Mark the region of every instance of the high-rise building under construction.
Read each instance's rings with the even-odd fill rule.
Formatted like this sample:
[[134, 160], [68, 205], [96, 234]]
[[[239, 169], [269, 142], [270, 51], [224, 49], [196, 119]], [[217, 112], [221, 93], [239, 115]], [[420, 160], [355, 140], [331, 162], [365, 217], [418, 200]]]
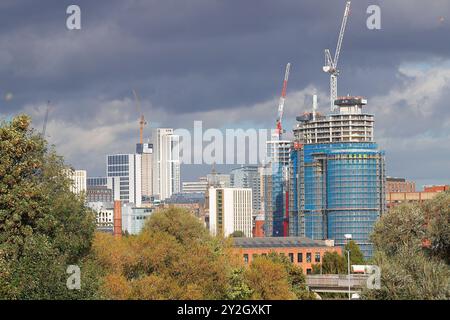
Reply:
[[363, 107], [368, 102], [362, 97], [340, 97], [335, 102], [337, 111], [325, 116], [316, 113], [316, 109], [297, 118], [298, 123], [294, 129], [295, 141], [290, 154], [289, 187], [289, 235], [294, 236], [305, 236], [312, 239], [333, 239], [337, 245], [345, 245], [346, 235], [351, 234], [352, 239], [357, 242], [366, 257], [372, 256], [372, 245], [369, 238], [376, 221], [385, 210], [385, 167], [384, 152], [380, 151], [373, 137], [373, 129], [374, 119], [373, 115], [363, 112]]

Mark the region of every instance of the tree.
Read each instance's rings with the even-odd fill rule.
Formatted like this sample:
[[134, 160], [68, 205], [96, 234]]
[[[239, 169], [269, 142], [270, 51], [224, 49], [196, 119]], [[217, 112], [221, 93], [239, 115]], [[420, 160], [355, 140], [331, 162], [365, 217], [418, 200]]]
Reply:
[[364, 299], [381, 299], [394, 300], [402, 299], [413, 300], [443, 299], [448, 300], [450, 297], [450, 269], [443, 261], [433, 258], [428, 257], [424, 252], [411, 247], [406, 246], [398, 249], [396, 254], [389, 256], [384, 251], [377, 251], [373, 259], [373, 263], [381, 268], [381, 289], [377, 290], [364, 290], [361, 296]]
[[291, 289], [288, 280], [288, 273], [282, 264], [263, 256], [259, 256], [254, 259], [247, 272], [246, 278], [247, 278], [251, 288], [253, 289], [252, 299], [263, 300], [292, 300], [296, 298], [295, 294]]
[[355, 241], [351, 240], [345, 245], [343, 250], [345, 263], [347, 263], [348, 255], [348, 251], [350, 251], [350, 264], [353, 265], [361, 265], [365, 263], [364, 256], [359, 247]]
[[242, 267], [232, 270], [229, 280], [229, 286], [227, 291], [226, 300], [243, 300], [250, 299], [254, 291], [251, 289], [246, 281], [245, 272], [247, 271]]
[[[247, 276], [250, 286], [250, 288], [254, 290], [253, 295], [253, 299], [315, 299], [315, 295], [306, 288], [306, 279], [302, 269], [292, 263], [285, 255], [281, 255], [271, 251], [267, 256], [259, 256], [252, 262], [248, 271]], [[276, 289], [273, 286], [273, 282], [277, 284], [281, 291], [275, 293]], [[274, 271], [282, 268], [284, 272], [279, 272], [275, 275]], [[254, 265], [257, 258], [258, 264]], [[285, 298], [280, 298], [281, 295]]]
[[237, 238], [246, 237], [243, 231], [242, 231], [236, 230], [238, 231], [234, 231], [230, 236], [230, 237]]
[[448, 246], [448, 235], [449, 193], [443, 193], [434, 199], [427, 201], [424, 205], [416, 204], [406, 204], [392, 209], [386, 214], [382, 216], [375, 226], [372, 236], [376, 251], [372, 262], [381, 268], [381, 288], [377, 290], [364, 290], [362, 297], [366, 299], [450, 299], [450, 269], [448, 263], [448, 254], [445, 250]]
[[398, 250], [405, 246], [417, 248], [422, 248], [422, 242], [426, 235], [425, 228], [425, 218], [420, 206], [415, 204], [404, 204], [393, 208], [387, 213], [382, 216], [375, 224], [371, 239], [376, 249], [384, 252], [388, 255], [392, 255], [398, 252]]
[[448, 264], [450, 264], [450, 192], [447, 191], [440, 194], [430, 201], [425, 202], [422, 208], [423, 209], [426, 222], [426, 239], [429, 241], [430, 245], [429, 249], [432, 255], [444, 260]]
[[31, 119], [24, 115], [16, 116], [11, 122], [0, 124], [0, 273], [0, 299], [45, 299], [90, 298], [96, 290], [95, 272], [91, 265], [88, 269], [90, 273], [85, 275], [86, 282], [80, 291], [69, 291], [66, 286], [67, 275], [65, 270], [69, 264], [76, 264], [82, 268], [84, 264], [89, 265], [86, 260], [89, 253], [95, 227], [95, 214], [85, 207], [83, 199], [69, 191], [71, 182], [66, 173], [68, 169], [64, 163], [62, 157], [58, 156], [53, 149], [49, 149], [45, 141], [30, 128]]
[[347, 265], [344, 257], [336, 252], [325, 252], [322, 258], [322, 265], [318, 264], [313, 265], [313, 273], [316, 274], [347, 274]]
[[[224, 299], [230, 295], [230, 279], [233, 271], [242, 266], [242, 262], [234, 255], [229, 241], [221, 238], [212, 237], [199, 220], [186, 210], [177, 208], [169, 208], [156, 211], [149, 219], [139, 235], [119, 238], [104, 234], [97, 234], [94, 243], [94, 250], [99, 263], [106, 271], [101, 288], [102, 295], [111, 299]], [[110, 279], [117, 282], [117, 285], [111, 284]], [[115, 290], [122, 286], [124, 290]]]

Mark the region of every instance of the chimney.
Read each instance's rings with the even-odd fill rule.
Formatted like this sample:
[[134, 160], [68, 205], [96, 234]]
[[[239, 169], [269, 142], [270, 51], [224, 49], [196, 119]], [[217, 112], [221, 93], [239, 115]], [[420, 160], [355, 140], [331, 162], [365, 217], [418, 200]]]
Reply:
[[122, 235], [122, 213], [121, 202], [120, 200], [116, 200], [115, 202], [114, 200], [114, 220], [113, 235], [119, 237], [123, 236]]

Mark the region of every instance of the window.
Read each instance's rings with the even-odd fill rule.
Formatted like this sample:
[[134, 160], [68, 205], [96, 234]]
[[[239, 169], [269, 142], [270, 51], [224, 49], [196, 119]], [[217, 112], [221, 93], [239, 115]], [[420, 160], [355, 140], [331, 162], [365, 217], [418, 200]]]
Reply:
[[306, 261], [307, 263], [311, 263], [311, 253], [307, 252], [309, 253], [306, 253]]
[[303, 254], [302, 253], [298, 253], [297, 256], [297, 261], [298, 263], [302, 263], [303, 261]]
[[306, 271], [307, 275], [313, 274], [312, 273], [312, 271], [309, 267]]
[[246, 263], [248, 263], [248, 257], [249, 259], [248, 254], [244, 254], [243, 256], [245, 264]]
[[294, 262], [294, 254], [293, 253], [289, 253], [289, 258], [292, 263]]
[[316, 252], [315, 255], [315, 261], [316, 263], [320, 263], [320, 252]]

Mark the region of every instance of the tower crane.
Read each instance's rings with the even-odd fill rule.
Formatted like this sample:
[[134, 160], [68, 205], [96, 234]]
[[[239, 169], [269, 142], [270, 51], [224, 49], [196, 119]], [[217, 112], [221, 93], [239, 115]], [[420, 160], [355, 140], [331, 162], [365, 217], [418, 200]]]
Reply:
[[325, 66], [323, 67], [323, 71], [330, 74], [330, 106], [332, 112], [335, 109], [334, 102], [337, 98], [337, 76], [339, 75], [339, 71], [337, 68], [338, 61], [346, 26], [348, 17], [350, 12], [351, 1], [347, 1], [342, 22], [335, 53], [334, 59], [332, 59], [329, 49], [325, 49]]
[[45, 138], [46, 130], [47, 126], [48, 118], [50, 107], [50, 101], [48, 101], [47, 104], [46, 111], [44, 119], [43, 126], [41, 134], [42, 138]]
[[137, 104], [138, 112], [140, 116], [139, 121], [139, 131], [140, 135], [139, 138], [139, 142], [142, 146], [143, 142], [143, 135], [144, 127], [147, 123], [145, 120], [144, 115], [142, 112], [142, 110], [140, 100], [135, 90], [133, 89], [132, 91]]
[[287, 63], [283, 82], [282, 91], [279, 102], [278, 111], [278, 116], [276, 122], [276, 128], [278, 135], [279, 139], [281, 140], [282, 135], [283, 131], [282, 124], [282, 120], [284, 108], [287, 86], [290, 70], [290, 63]]

